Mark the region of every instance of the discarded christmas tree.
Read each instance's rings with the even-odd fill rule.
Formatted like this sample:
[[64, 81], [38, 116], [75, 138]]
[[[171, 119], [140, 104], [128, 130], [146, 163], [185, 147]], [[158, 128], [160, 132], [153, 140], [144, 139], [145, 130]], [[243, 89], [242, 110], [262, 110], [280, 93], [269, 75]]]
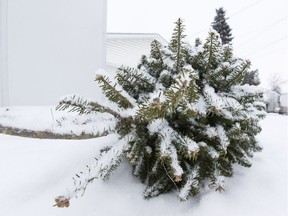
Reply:
[[55, 199], [57, 207], [68, 207], [70, 199], [84, 193], [88, 184], [95, 179], [107, 179], [110, 175], [121, 163], [122, 159], [127, 159], [133, 170], [133, 175], [137, 176], [146, 187], [144, 194], [144, 198], [150, 198], [169, 191], [177, 191], [180, 200], [186, 200], [190, 197], [196, 195], [207, 186], [221, 192], [224, 188], [224, 178], [232, 176], [234, 163], [249, 167], [251, 164], [248, 159], [257, 151], [261, 149], [255, 141], [255, 135], [261, 131], [258, 122], [265, 114], [263, 105], [255, 101], [261, 93], [254, 88], [240, 85], [251, 63], [234, 58], [230, 46], [222, 46], [215, 32], [211, 32], [203, 46], [198, 39], [196, 45], [192, 48], [184, 42], [185, 37], [183, 21], [179, 19], [176, 24], [171, 41], [168, 47], [164, 47], [157, 41], [152, 41], [150, 57], [143, 56], [138, 69], [123, 67], [117, 71], [114, 84], [105, 75], [97, 75], [96, 79], [108, 100], [118, 105], [118, 109], [103, 106], [98, 103], [89, 101], [74, 97], [63, 99], [57, 109], [70, 109], [81, 114], [93, 112], [102, 112], [109, 113], [114, 116], [117, 123], [115, 131], [119, 138], [117, 142], [104, 149], [93, 165], [89, 166], [87, 171], [76, 175], [74, 182], [75, 187], [69, 196], [60, 196]]

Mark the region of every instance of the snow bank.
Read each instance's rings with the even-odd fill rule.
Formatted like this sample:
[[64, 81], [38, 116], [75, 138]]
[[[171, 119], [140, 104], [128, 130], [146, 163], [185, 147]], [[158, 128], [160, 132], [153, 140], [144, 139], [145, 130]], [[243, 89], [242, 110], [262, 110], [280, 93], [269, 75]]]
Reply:
[[[54, 216], [104, 215], [109, 216], [118, 215], [133, 216], [138, 215], [161, 216], [190, 215], [205, 216], [209, 215], [236, 216], [248, 215], [253, 216], [282, 216], [287, 215], [287, 163], [288, 117], [275, 114], [268, 114], [267, 118], [261, 122], [264, 130], [256, 137], [264, 148], [263, 152], [255, 154], [251, 168], [236, 167], [234, 177], [225, 180], [225, 192], [220, 193], [210, 192], [181, 203], [174, 194], [165, 194], [147, 201], [141, 197], [145, 187], [138, 180], [132, 176], [130, 166], [124, 162], [108, 182], [96, 181], [89, 185], [84, 196], [78, 199], [72, 199], [70, 208], [60, 209], [53, 207], [55, 196], [65, 193], [66, 188], [73, 184], [72, 176], [86, 169], [86, 165], [90, 165], [99, 153], [99, 149], [116, 141], [116, 137], [110, 136], [94, 139], [77, 141], [57, 140], [44, 140], [16, 137], [0, 134], [0, 168], [1, 174], [0, 183], [1, 187], [0, 200], [0, 215], [11, 216], [31, 215]], [[19, 109], [17, 114], [22, 115], [21, 110]], [[22, 124], [29, 124], [28, 120]], [[42, 124], [38, 123], [44, 128]]]

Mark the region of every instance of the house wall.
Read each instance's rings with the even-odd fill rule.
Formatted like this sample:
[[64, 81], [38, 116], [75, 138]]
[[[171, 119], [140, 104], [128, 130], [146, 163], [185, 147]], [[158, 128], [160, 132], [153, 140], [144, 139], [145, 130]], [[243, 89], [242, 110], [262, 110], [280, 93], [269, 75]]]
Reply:
[[7, 5], [8, 7], [7, 2], [9, 0], [0, 0], [0, 107], [8, 104], [8, 84], [7, 79], [8, 81], [7, 66]]
[[280, 97], [280, 113], [287, 114], [288, 114], [288, 93], [283, 93], [285, 94], [281, 94]]
[[[8, 83], [7, 89], [2, 89], [1, 97], [2, 105], [52, 105], [57, 104], [59, 97], [69, 94], [76, 93], [93, 99], [96, 86], [94, 79], [94, 71], [105, 66], [106, 12], [106, 0], [40, 0], [0, 0], [7, 3], [6, 19], [7, 29], [1, 29], [1, 35], [6, 35], [8, 40], [6, 42], [7, 50], [6, 54], [7, 68], [1, 71], [2, 76], [1, 84]], [[6, 73], [8, 76], [3, 79]], [[6, 95], [7, 99], [2, 97]]]
[[117, 68], [123, 66], [127, 66], [136, 68], [140, 62], [143, 55], [149, 56], [151, 48], [151, 42], [154, 40], [158, 40], [163, 46], [167, 46], [169, 43], [158, 34], [152, 33], [107, 33], [106, 56], [106, 62], [110, 70], [117, 70]]
[[269, 90], [267, 90], [263, 95], [264, 101], [266, 104], [267, 112], [274, 112], [278, 113], [280, 109], [280, 94], [277, 93], [277, 92]]

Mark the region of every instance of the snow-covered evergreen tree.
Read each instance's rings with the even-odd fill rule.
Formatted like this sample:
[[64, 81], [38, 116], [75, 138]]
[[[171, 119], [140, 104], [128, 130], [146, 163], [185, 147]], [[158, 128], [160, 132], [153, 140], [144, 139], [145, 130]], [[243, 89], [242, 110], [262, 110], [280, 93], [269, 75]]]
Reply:
[[231, 31], [231, 29], [227, 23], [226, 21], [227, 19], [225, 16], [226, 11], [221, 7], [222, 8], [216, 9], [216, 17], [215, 15], [214, 20], [212, 23], [212, 28], [219, 33], [222, 43], [223, 44], [227, 44], [231, 43], [233, 39]]
[[150, 56], [143, 56], [137, 69], [123, 67], [118, 69], [114, 83], [103, 75], [98, 75], [96, 79], [108, 100], [117, 105], [118, 109], [113, 106], [104, 106], [98, 103], [73, 97], [61, 100], [58, 109], [71, 109], [80, 113], [101, 112], [109, 113], [114, 116], [117, 122], [115, 133], [119, 137], [117, 142], [104, 149], [93, 165], [89, 166], [87, 171], [76, 175], [74, 182], [75, 187], [69, 196], [60, 196], [55, 199], [57, 207], [68, 207], [70, 199], [83, 193], [89, 183], [98, 178], [107, 179], [110, 175], [120, 164], [123, 159], [127, 159], [132, 168], [133, 175], [137, 176], [146, 187], [144, 194], [144, 198], [150, 198], [169, 191], [177, 191], [180, 200], [186, 200], [190, 197], [196, 195], [207, 186], [221, 192], [224, 188], [225, 178], [232, 176], [234, 163], [249, 167], [251, 163], [249, 159], [253, 153], [262, 149], [256, 144], [255, 136], [261, 130], [258, 124], [259, 120], [264, 116], [264, 105], [255, 101], [261, 93], [254, 87], [240, 85], [250, 65], [249, 61], [234, 58], [231, 46], [222, 46], [216, 32], [210, 32], [204, 45], [198, 39], [193, 50], [184, 43], [184, 25], [180, 18], [176, 23], [171, 41], [168, 47], [164, 47], [157, 41], [152, 42]]

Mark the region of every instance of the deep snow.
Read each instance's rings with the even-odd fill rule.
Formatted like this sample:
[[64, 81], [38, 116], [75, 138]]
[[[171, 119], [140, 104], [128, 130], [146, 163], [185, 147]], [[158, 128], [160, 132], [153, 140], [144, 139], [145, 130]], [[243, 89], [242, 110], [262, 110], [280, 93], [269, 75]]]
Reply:
[[[72, 177], [91, 163], [98, 154], [100, 148], [116, 140], [112, 135], [100, 138], [76, 141], [66, 140], [51, 140], [23, 138], [0, 134], [0, 171], [1, 175], [0, 182], [1, 187], [0, 198], [0, 215], [7, 216], [35, 215], [48, 216], [104, 215], [108, 216], [117, 215], [133, 216], [138, 215], [156, 216], [181, 215], [207, 216], [211, 215], [256, 216], [287, 216], [287, 175], [288, 117], [276, 114], [269, 114], [261, 123], [263, 130], [257, 137], [264, 150], [254, 155], [252, 168], [235, 167], [235, 175], [231, 178], [226, 180], [225, 192], [220, 193], [212, 191], [184, 202], [180, 202], [175, 194], [168, 194], [159, 196], [148, 201], [142, 198], [144, 187], [138, 180], [132, 176], [129, 165], [125, 161], [111, 177], [109, 181], [105, 182], [98, 180], [89, 185], [84, 196], [77, 199], [72, 199], [69, 208], [61, 209], [54, 207], [54, 198], [58, 195], [67, 194], [73, 183]], [[9, 114], [4, 108], [0, 108], [0, 124], [22, 127], [28, 129], [35, 129], [61, 131], [61, 127], [55, 127], [55, 119], [60, 118], [60, 113], [51, 114], [51, 109], [47, 107], [23, 108], [9, 108]], [[71, 123], [64, 126], [68, 130], [76, 127]], [[99, 120], [97, 127], [103, 123]]]

